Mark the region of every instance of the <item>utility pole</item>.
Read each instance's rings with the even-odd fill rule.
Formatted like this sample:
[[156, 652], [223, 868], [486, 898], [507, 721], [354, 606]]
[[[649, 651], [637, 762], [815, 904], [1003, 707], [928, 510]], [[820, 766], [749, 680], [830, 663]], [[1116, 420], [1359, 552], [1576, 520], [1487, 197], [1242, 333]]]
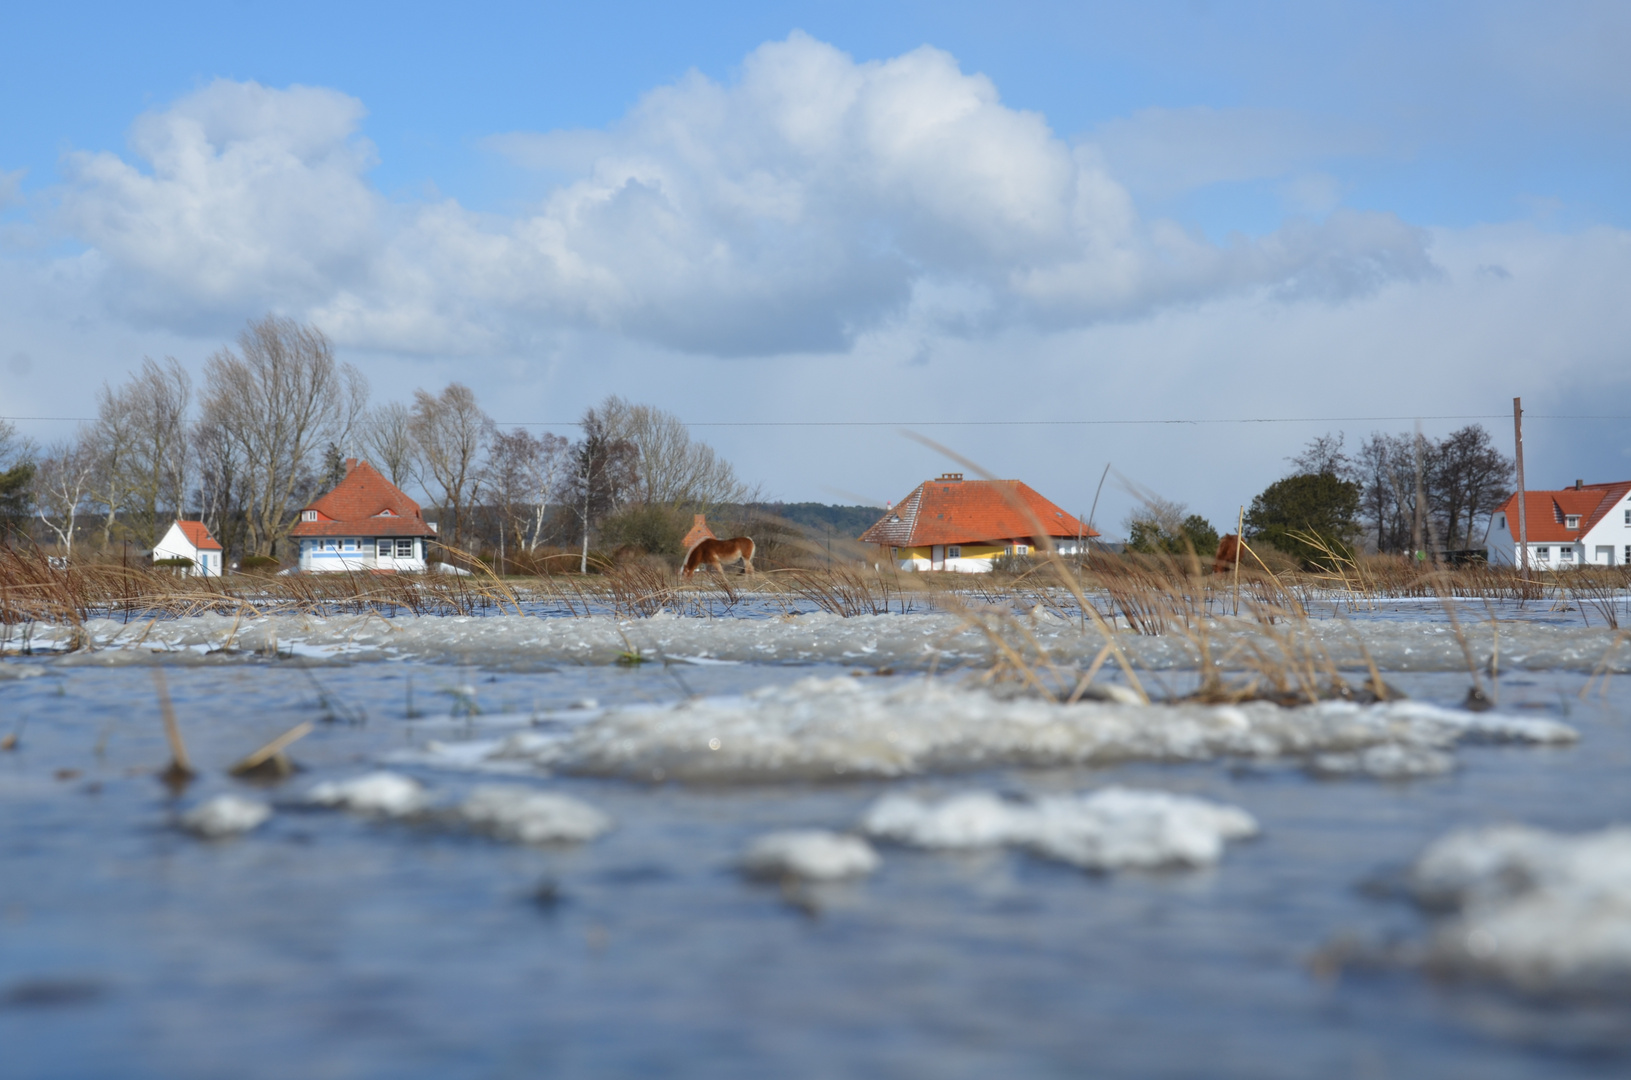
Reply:
[[1518, 516], [1518, 534], [1521, 568], [1523, 579], [1527, 582], [1529, 571], [1529, 550], [1527, 540], [1522, 424], [1521, 397], [1514, 397], [1515, 456]]

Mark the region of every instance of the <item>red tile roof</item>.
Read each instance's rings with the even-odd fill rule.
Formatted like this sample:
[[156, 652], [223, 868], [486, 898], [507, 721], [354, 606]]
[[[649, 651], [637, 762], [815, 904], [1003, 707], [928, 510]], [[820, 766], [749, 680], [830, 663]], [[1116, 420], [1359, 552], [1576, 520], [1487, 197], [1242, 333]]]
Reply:
[[859, 537], [862, 542], [902, 547], [938, 544], [1034, 543], [1039, 521], [1051, 538], [1097, 537], [1097, 533], [1018, 480], [964, 481], [958, 473], [920, 484], [888, 514]]
[[205, 524], [200, 521], [177, 521], [176, 523], [189, 543], [196, 549], [202, 551], [209, 550], [222, 551], [220, 543], [213, 538]]
[[[1631, 481], [1585, 485], [1581, 487], [1552, 491], [1525, 491], [1524, 502], [1527, 533], [1529, 543], [1570, 543], [1578, 540], [1631, 493]], [[1517, 497], [1515, 493], [1499, 510], [1506, 516], [1507, 528], [1514, 542], [1518, 539], [1519, 526]], [[1566, 517], [1578, 515], [1580, 527], [1572, 529], [1566, 527]]]
[[[436, 535], [425, 521], [420, 507], [369, 464], [363, 461], [351, 466], [345, 478], [331, 490], [305, 508], [290, 535], [296, 537], [341, 536], [374, 537], [428, 537]], [[315, 511], [318, 516], [316, 521], [304, 521], [305, 511]]]

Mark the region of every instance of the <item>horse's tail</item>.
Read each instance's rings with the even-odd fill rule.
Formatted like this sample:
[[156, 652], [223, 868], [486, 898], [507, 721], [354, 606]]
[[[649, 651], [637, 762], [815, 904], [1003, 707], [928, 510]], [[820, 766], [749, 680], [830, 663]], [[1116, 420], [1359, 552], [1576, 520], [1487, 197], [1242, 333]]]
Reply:
[[754, 541], [749, 536], [740, 538], [741, 543], [745, 545], [745, 558], [750, 564], [756, 553], [756, 546]]

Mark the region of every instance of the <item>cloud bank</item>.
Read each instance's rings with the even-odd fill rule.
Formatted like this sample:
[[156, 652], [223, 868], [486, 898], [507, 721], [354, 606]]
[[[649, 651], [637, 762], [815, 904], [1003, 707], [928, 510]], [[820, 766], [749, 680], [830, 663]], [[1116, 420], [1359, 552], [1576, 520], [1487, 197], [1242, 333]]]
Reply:
[[376, 153], [362, 133], [364, 104], [332, 89], [218, 81], [135, 122], [128, 154], [71, 154], [57, 204], [59, 228], [86, 248], [77, 261], [113, 312], [136, 323], [176, 330], [228, 323], [270, 309], [314, 320], [344, 345], [404, 352], [514, 352], [557, 331], [600, 331], [674, 350], [728, 357], [845, 350], [864, 334], [902, 325], [969, 338], [1022, 327], [1062, 329], [1144, 317], [1158, 311], [1253, 292], [1286, 303], [1334, 303], [1435, 274], [1426, 233], [1391, 215], [1340, 210], [1322, 220], [1292, 219], [1270, 235], [1212, 241], [1167, 221], [1145, 219], [1096, 146], [1063, 141], [1038, 114], [1004, 106], [991, 80], [962, 72], [952, 56], [927, 46], [888, 60], [864, 63], [798, 32], [754, 50], [730, 86], [694, 74], [650, 93], [608, 131], [509, 134], [489, 142], [513, 161], [559, 180], [539, 203], [511, 216], [476, 213], [451, 200], [408, 202], [386, 198], [367, 177]]

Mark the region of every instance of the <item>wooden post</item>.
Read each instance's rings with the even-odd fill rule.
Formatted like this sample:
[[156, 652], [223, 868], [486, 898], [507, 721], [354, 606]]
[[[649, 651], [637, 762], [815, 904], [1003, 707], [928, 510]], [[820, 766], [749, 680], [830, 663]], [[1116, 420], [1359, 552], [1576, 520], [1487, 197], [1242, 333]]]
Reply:
[[1514, 397], [1515, 458], [1516, 480], [1518, 507], [1518, 534], [1521, 572], [1524, 580], [1528, 581], [1529, 565], [1529, 551], [1527, 541], [1527, 532], [1522, 428], [1521, 423], [1522, 412], [1521, 397]]
[[1237, 518], [1237, 531], [1236, 536], [1237, 540], [1233, 570], [1234, 604], [1234, 615], [1239, 616], [1239, 571], [1243, 541], [1243, 506], [1241, 504]]

